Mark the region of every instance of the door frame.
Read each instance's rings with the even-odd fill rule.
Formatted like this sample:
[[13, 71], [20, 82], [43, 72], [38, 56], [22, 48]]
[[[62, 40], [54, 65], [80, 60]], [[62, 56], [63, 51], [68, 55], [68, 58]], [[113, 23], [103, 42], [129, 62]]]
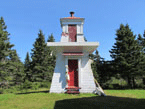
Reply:
[[[72, 81], [69, 81], [70, 84], [72, 84], [71, 82], [73, 82], [73, 85], [72, 86], [78, 87], [78, 79], [80, 78], [78, 77], [78, 59], [68, 59], [68, 74], [70, 74], [70, 72], [69, 69], [71, 70], [70, 68], [72, 68], [73, 70], [76, 70], [76, 72], [75, 71], [73, 71], [73, 77], [69, 76], [70, 80], [72, 79]], [[76, 65], [73, 65], [74, 63], [76, 63]], [[73, 61], [75, 62], [73, 63]], [[70, 66], [69, 64], [71, 64]], [[72, 62], [72, 63], [69, 62]], [[71, 67], [69, 68], [69, 67]], [[75, 73], [77, 73], [75, 74]], [[77, 79], [76, 78], [77, 77]], [[72, 63], [73, 63], [73, 64]], [[73, 67], [72, 67], [73, 66]], [[75, 67], [75, 68], [74, 67]], [[75, 77], [76, 76], [76, 77]], [[76, 81], [77, 81], [77, 82]], [[71, 85], [70, 86], [71, 86]]]
[[[78, 87], [81, 87], [81, 58], [79, 57], [65, 56], [65, 64], [66, 72], [68, 72], [68, 60], [78, 60]], [[66, 84], [66, 87], [68, 87], [68, 84]]]

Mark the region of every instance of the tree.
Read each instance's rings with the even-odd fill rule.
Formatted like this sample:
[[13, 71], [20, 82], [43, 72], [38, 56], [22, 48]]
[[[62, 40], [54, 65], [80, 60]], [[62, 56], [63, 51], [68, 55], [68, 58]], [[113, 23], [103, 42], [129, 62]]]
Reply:
[[[47, 81], [45, 80], [51, 81], [52, 75], [54, 69], [55, 63], [55, 56], [50, 49], [45, 42], [45, 39], [43, 34], [41, 30], [40, 30], [38, 34], [38, 37], [33, 45], [35, 47], [32, 50], [31, 56], [32, 60], [30, 67], [33, 77], [32, 75], [32, 80], [35, 81], [40, 81], [38, 82]], [[54, 39], [54, 38], [52, 34], [51, 35], [50, 37], [49, 35], [48, 42], [52, 41], [53, 43]]]
[[53, 35], [52, 33], [49, 37], [48, 35], [48, 39], [47, 42], [55, 42], [55, 40], [53, 36]]
[[[143, 44], [143, 49], [144, 57], [145, 59], [145, 31], [144, 29], [143, 39], [143, 43], [142, 46]], [[144, 66], [144, 70], [143, 79], [143, 83], [145, 86], [145, 68]], [[145, 61], [144, 60], [144, 62], [145, 62]], [[145, 63], [144, 64], [145, 66]]]
[[119, 73], [122, 78], [127, 79], [128, 85], [133, 88], [135, 85], [134, 77], [138, 75], [140, 75], [140, 70], [142, 69], [143, 59], [141, 52], [141, 48], [135, 39], [136, 37], [130, 29], [128, 24], [124, 26], [125, 25], [121, 24], [119, 29], [117, 30], [116, 35], [118, 37], [114, 38], [116, 39], [116, 43], [114, 44], [113, 49], [110, 50], [111, 56], [113, 60], [114, 70], [114, 72]]
[[145, 31], [144, 29], [143, 39], [143, 43], [142, 43], [144, 55], [145, 53]]
[[[47, 46], [46, 49], [47, 58], [45, 59], [47, 59], [48, 71], [46, 75], [46, 79], [49, 81], [53, 80], [52, 79], [52, 77], [54, 70], [55, 64], [56, 60], [55, 62], [56, 56], [55, 55], [50, 48], [50, 47]], [[55, 40], [53, 36], [53, 34], [51, 34], [48, 38], [47, 42], [55, 42]]]
[[87, 40], [85, 36], [84, 37], [84, 41], [87, 42]]
[[138, 40], [137, 38], [138, 43], [141, 48], [141, 52], [143, 56], [144, 60], [144, 63], [142, 65], [143, 68], [141, 69], [144, 70], [140, 72], [144, 75], [141, 75], [142, 79], [143, 77], [143, 83], [145, 86], [145, 30], [142, 38], [141, 34], [138, 35]]
[[138, 34], [138, 38], [137, 39], [138, 43], [141, 48], [141, 53], [142, 51], [145, 55], [145, 30], [143, 36], [143, 38], [141, 34]]
[[91, 57], [94, 61], [92, 64], [92, 68], [95, 79], [97, 79], [97, 80], [101, 85], [104, 89], [105, 87], [105, 85], [107, 81], [111, 78], [112, 75], [113, 77], [112, 68], [112, 63], [109, 61], [105, 61], [105, 59], [100, 56], [98, 50], [97, 51], [96, 49], [95, 54], [90, 54], [94, 56], [91, 56]]
[[41, 30], [40, 30], [38, 34], [38, 37], [33, 45], [34, 47], [32, 50], [31, 57], [32, 59], [31, 66], [33, 78], [32, 77], [33, 81], [35, 81], [42, 82], [45, 78], [45, 74], [47, 71], [47, 67], [46, 62], [47, 64], [46, 60], [47, 62], [46, 58], [47, 54], [45, 54], [46, 46], [45, 39], [43, 34]]
[[11, 74], [12, 78], [13, 84], [16, 85], [23, 83], [25, 81], [23, 81], [25, 76], [24, 71], [24, 66], [22, 62], [20, 60], [17, 54], [16, 50], [12, 50], [12, 51], [10, 55], [9, 68], [8, 67], [9, 71], [10, 73], [11, 71], [12, 76]]
[[30, 68], [31, 64], [31, 59], [30, 61], [29, 53], [27, 52], [24, 64], [24, 71], [26, 75], [24, 79], [24, 81], [29, 80], [27, 81], [32, 81], [31, 78], [32, 78], [32, 74], [30, 73], [32, 73]]
[[94, 60], [93, 61], [92, 65], [91, 63], [93, 74], [95, 79], [98, 79], [96, 80], [100, 82], [99, 73], [98, 65], [100, 65], [100, 58], [101, 58], [97, 49], [96, 48], [95, 54], [91, 54], [89, 55], [90, 59]]
[[10, 74], [8, 70], [9, 67], [8, 63], [10, 54], [12, 52], [11, 49], [14, 45], [12, 44], [10, 44], [9, 39], [9, 37], [7, 36], [11, 35], [7, 32], [6, 28], [7, 30], [7, 26], [5, 24], [3, 17], [1, 17], [0, 20], [0, 81], [9, 81], [10, 79]]

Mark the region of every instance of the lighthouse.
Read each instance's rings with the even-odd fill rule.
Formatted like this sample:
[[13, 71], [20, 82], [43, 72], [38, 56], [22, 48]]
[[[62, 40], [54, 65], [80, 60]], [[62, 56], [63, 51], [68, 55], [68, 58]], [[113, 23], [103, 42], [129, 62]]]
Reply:
[[48, 41], [47, 46], [49, 46], [56, 55], [56, 63], [54, 71], [51, 85], [50, 89], [50, 93], [92, 93], [95, 91], [96, 87], [94, 80], [93, 73], [91, 67], [91, 62], [92, 62], [89, 58], [89, 54], [93, 53], [94, 50], [98, 47], [99, 43], [97, 42], [87, 42], [84, 40], [83, 27], [84, 22], [84, 18], [76, 17], [74, 16], [74, 12], [70, 12], [70, 17], [68, 17], [60, 18], [60, 22], [62, 30], [61, 38], [60, 42], [49, 42]]

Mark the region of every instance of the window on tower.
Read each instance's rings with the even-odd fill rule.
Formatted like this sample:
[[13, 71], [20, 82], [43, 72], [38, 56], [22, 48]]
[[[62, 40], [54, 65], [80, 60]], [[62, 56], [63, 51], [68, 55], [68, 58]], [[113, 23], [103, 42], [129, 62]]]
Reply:
[[68, 25], [69, 38], [69, 41], [72, 42], [76, 42], [77, 40], [77, 29], [76, 25]]

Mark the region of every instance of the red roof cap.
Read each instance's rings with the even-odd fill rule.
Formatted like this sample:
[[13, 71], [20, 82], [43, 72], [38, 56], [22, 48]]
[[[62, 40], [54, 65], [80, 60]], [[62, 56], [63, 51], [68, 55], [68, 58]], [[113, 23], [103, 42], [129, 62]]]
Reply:
[[64, 19], [82, 19], [79, 17], [74, 17], [74, 13], [76, 12], [71, 11], [70, 14], [72, 16], [63, 18]]

